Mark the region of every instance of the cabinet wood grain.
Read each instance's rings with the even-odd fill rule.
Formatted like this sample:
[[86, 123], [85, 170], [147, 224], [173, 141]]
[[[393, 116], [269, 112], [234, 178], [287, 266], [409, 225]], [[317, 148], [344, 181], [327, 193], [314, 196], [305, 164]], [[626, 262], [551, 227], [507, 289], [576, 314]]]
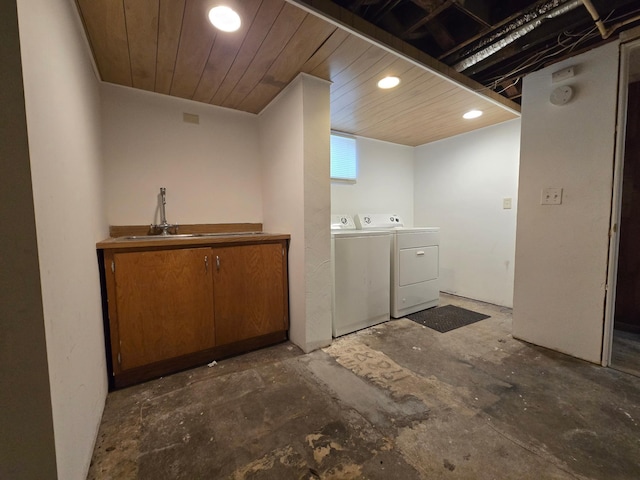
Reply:
[[195, 237], [182, 240], [160, 239], [153, 242], [99, 242], [98, 247], [102, 270], [105, 317], [105, 337], [107, 342], [110, 388], [118, 388], [280, 342], [288, 338], [288, 291], [287, 260], [288, 234], [266, 234], [247, 237], [209, 238]]
[[114, 255], [115, 268], [116, 306], [119, 323], [120, 351], [120, 367], [124, 370], [212, 347], [215, 343], [211, 269], [210, 265], [211, 248], [190, 248], [188, 249], [166, 250], [132, 253], [120, 253]]
[[285, 294], [284, 249], [281, 244], [262, 244], [256, 245], [237, 246], [213, 249], [216, 265], [214, 276], [214, 297], [217, 334], [216, 345], [223, 345], [285, 329], [287, 328]]

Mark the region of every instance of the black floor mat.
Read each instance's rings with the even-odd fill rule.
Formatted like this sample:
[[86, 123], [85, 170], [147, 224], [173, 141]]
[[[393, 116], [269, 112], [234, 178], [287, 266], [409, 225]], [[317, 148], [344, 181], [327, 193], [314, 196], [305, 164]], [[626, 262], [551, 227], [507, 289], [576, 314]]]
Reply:
[[443, 306], [420, 311], [406, 316], [410, 320], [435, 330], [441, 333], [447, 332], [463, 326], [491, 317], [486, 315], [459, 307], [451, 305]]

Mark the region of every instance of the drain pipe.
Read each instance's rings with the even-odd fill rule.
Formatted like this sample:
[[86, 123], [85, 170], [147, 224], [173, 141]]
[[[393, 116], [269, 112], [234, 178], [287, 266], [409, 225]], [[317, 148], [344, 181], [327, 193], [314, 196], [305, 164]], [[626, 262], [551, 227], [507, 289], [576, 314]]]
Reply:
[[640, 19], [640, 15], [637, 15], [631, 18], [613, 25], [608, 29], [604, 25], [596, 9], [591, 0], [582, 0], [582, 2], [586, 8], [589, 12], [597, 27], [603, 39], [608, 39], [615, 31], [624, 26], [631, 23], [635, 22]]
[[597, 11], [591, 0], [582, 0], [582, 2], [590, 14], [596, 25], [603, 39], [607, 39], [613, 32], [612, 30], [608, 32]]

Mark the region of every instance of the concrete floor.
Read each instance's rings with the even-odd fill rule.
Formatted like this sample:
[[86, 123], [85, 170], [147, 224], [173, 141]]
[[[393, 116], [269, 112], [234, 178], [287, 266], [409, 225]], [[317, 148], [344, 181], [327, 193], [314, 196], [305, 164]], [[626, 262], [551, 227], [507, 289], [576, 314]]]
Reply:
[[511, 336], [511, 310], [443, 294], [442, 304], [452, 303], [492, 316], [488, 319], [442, 334], [402, 318], [337, 339], [330, 347], [307, 355], [288, 343], [244, 355], [109, 394], [90, 470], [89, 479], [486, 479], [640, 479], [640, 378], [591, 364], [515, 340]]
[[640, 377], [640, 334], [618, 330], [614, 330], [613, 335], [611, 363], [611, 367]]

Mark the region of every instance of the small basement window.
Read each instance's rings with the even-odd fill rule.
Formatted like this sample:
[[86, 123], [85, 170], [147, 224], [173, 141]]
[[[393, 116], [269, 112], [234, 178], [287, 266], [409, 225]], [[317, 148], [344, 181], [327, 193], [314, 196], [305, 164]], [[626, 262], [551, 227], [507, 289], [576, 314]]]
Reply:
[[355, 183], [357, 176], [357, 165], [356, 140], [354, 137], [341, 134], [331, 133], [330, 152], [331, 159], [330, 174], [331, 180], [351, 183]]

